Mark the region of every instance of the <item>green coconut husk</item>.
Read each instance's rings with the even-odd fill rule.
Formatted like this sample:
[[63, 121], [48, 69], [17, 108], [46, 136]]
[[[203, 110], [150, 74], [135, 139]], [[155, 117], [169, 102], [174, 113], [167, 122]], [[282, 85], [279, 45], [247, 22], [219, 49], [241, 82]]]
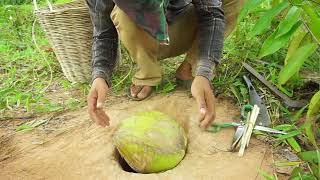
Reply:
[[175, 120], [163, 113], [155, 111], [151, 111], [149, 112], [144, 112], [136, 114], [122, 121], [119, 125], [114, 135], [114, 142], [116, 147], [120, 154], [125, 160], [131, 168], [137, 172], [144, 173], [155, 173], [171, 169], [178, 165], [185, 155], [187, 146], [187, 137], [184, 130]]

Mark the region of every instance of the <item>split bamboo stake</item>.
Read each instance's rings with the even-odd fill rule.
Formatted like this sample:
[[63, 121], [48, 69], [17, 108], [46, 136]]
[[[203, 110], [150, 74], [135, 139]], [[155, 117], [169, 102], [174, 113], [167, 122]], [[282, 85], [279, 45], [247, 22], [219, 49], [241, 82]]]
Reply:
[[252, 112], [252, 122], [251, 120], [252, 128], [251, 127], [250, 132], [248, 132], [247, 142], [246, 143], [246, 147], [248, 147], [251, 137], [252, 133], [253, 130], [258, 116], [259, 114], [260, 109], [256, 104], [255, 106], [257, 107], [255, 111], [254, 112], [253, 114]]
[[248, 122], [249, 122], [251, 114], [251, 112], [248, 112], [246, 120], [246, 125], [245, 123], [244, 128], [241, 139], [239, 145], [240, 143], [239, 153], [243, 151], [244, 151], [245, 145], [246, 141], [245, 143], [245, 139], [244, 137], [247, 131], [248, 127], [247, 121]]
[[257, 118], [259, 113], [260, 109], [257, 105], [254, 105], [253, 109], [249, 115], [248, 113], [249, 119], [246, 123], [247, 128], [245, 130], [241, 140], [241, 144], [240, 149], [238, 155], [242, 157], [244, 153], [246, 146], [248, 146], [253, 129]]

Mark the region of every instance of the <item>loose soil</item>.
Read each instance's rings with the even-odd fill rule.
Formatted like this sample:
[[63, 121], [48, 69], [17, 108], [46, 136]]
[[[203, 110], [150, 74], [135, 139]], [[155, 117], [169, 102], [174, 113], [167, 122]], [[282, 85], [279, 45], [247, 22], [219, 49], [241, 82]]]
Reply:
[[[243, 157], [238, 157], [237, 153], [228, 152], [235, 129], [224, 129], [217, 133], [203, 132], [198, 126], [198, 114], [196, 102], [185, 92], [178, 92], [166, 96], [156, 96], [141, 102], [136, 102], [122, 99], [105, 108], [111, 119], [111, 126], [107, 128], [98, 127], [89, 118], [86, 109], [62, 114], [50, 120], [46, 125], [27, 132], [8, 133], [9, 131], [4, 128], [0, 128], [0, 179], [78, 179], [140, 179], [163, 179], [167, 180], [174, 179], [238, 179], [243, 180], [264, 179], [259, 175], [261, 170], [273, 174], [272, 165], [273, 161], [271, 148], [262, 142], [253, 138]], [[187, 155], [178, 166], [171, 170], [156, 174], [139, 174], [125, 171], [119, 164], [112, 139], [115, 128], [120, 121], [136, 111], [159, 110], [175, 118], [187, 131], [189, 143]], [[226, 100], [217, 99], [217, 113], [216, 122], [230, 122], [239, 118], [239, 112], [235, 105]]]

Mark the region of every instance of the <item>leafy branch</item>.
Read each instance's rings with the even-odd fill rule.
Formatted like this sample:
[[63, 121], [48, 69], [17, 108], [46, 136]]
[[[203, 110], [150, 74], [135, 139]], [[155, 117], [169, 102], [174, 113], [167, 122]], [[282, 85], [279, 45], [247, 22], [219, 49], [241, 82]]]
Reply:
[[[265, 10], [261, 17], [257, 21], [249, 36], [252, 37], [264, 34], [267, 30], [273, 32], [265, 39], [259, 52], [258, 57], [261, 58], [275, 53], [284, 48], [287, 48], [286, 58], [283, 60], [284, 66], [280, 71], [277, 80], [278, 86], [281, 89], [286, 90], [282, 86], [289, 82], [300, 70], [306, 60], [316, 52], [320, 45], [320, 19], [319, 10], [320, 0], [281, 0], [272, 0], [272, 7]], [[308, 163], [310, 171], [309, 175], [313, 176], [315, 178], [320, 178], [320, 153], [315, 134], [317, 130], [316, 120], [320, 117], [316, 116], [320, 113], [320, 89], [312, 98], [309, 105], [305, 122], [299, 128], [299, 133], [295, 133], [298, 127], [294, 125], [288, 124], [291, 127], [296, 127], [295, 130], [291, 128], [288, 129], [293, 136], [281, 136], [277, 138], [286, 142], [297, 152], [301, 151], [301, 147], [295, 139], [294, 137], [302, 134], [303, 136], [308, 138], [309, 142], [313, 147], [314, 151], [301, 152], [302, 156], [300, 158]], [[248, 0], [240, 14], [239, 21], [248, 13], [261, 5], [266, 0]], [[272, 22], [278, 22], [278, 26], [273, 30], [269, 28], [272, 27]], [[292, 177], [302, 177], [301, 173], [296, 175], [293, 171]], [[316, 160], [311, 161], [311, 155], [313, 155]], [[320, 57], [316, 59], [320, 60]], [[300, 113], [301, 116], [303, 110]]]

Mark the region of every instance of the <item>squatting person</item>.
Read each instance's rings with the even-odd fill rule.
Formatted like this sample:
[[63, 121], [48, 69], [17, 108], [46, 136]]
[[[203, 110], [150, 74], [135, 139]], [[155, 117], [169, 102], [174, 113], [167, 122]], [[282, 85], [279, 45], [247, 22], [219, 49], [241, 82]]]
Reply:
[[150, 96], [155, 86], [162, 82], [162, 75], [158, 60], [180, 55], [186, 53], [186, 58], [176, 71], [176, 78], [179, 83], [191, 87], [191, 92], [199, 107], [199, 111], [201, 115], [200, 122], [200, 127], [207, 128], [215, 118], [215, 100], [210, 82], [214, 69], [220, 62], [221, 55], [225, 36], [229, 35], [236, 25], [236, 20], [244, 0], [123, 0], [87, 0], [94, 29], [92, 52], [92, 84], [91, 89], [88, 95], [88, 110], [91, 118], [98, 124], [104, 127], [109, 125], [109, 118], [103, 109], [103, 104], [109, 89], [112, 87], [111, 80], [113, 70], [115, 66], [118, 54], [119, 39], [128, 51], [130, 56], [137, 65], [137, 71], [132, 80], [132, 84], [128, 89], [128, 96], [134, 100], [142, 100]]

